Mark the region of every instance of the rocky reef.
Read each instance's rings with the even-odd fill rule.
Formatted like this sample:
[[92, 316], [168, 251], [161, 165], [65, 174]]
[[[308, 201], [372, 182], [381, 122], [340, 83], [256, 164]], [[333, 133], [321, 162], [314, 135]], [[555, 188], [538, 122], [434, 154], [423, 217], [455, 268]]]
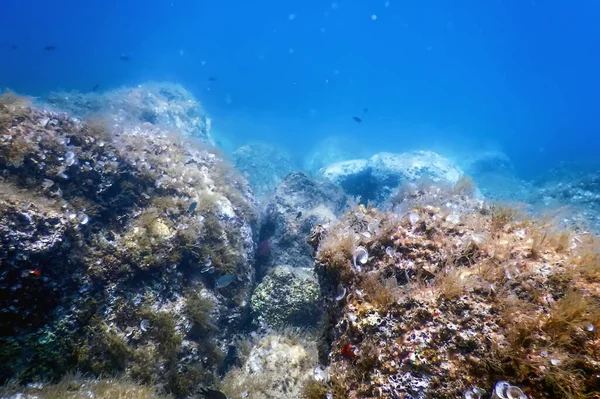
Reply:
[[317, 266], [322, 292], [327, 301], [327, 319], [330, 325], [324, 331], [320, 354], [321, 361], [328, 364], [328, 380], [306, 383], [305, 398], [489, 398], [496, 383], [503, 396], [507, 388], [531, 398], [594, 398], [600, 385], [600, 289], [600, 258], [598, 238], [586, 232], [573, 233], [555, 230], [553, 226], [527, 218], [511, 208], [487, 205], [455, 190], [418, 191], [407, 197], [412, 205], [405, 214], [387, 213], [362, 206], [350, 211], [336, 223], [316, 227], [310, 240], [316, 251]]
[[101, 117], [119, 126], [136, 126], [146, 123], [165, 131], [170, 131], [193, 138], [208, 144], [214, 144], [210, 133], [211, 125], [211, 120], [198, 101], [181, 85], [161, 82], [155, 82], [103, 92], [92, 92], [88, 93], [74, 92], [55, 92], [48, 95], [43, 101], [43, 107], [50, 106], [74, 116], [81, 118]]
[[58, 377], [75, 368], [91, 375], [123, 375], [140, 382], [153, 384], [179, 397], [193, 393], [200, 383], [212, 384], [215, 371], [222, 367], [234, 334], [247, 321], [254, 271], [252, 266], [257, 228], [255, 204], [246, 181], [209, 148], [196, 146], [149, 123], [112, 128], [99, 122], [84, 122], [69, 115], [32, 107], [24, 99], [8, 94], [0, 98], [0, 380], [36, 381]]
[[[147, 85], [100, 94], [60, 94], [48, 99], [56, 107], [72, 113], [55, 112], [8, 93], [0, 97], [0, 373], [0, 396], [14, 398], [196, 398], [206, 386], [220, 390], [231, 399], [464, 398], [591, 398], [597, 396], [600, 377], [600, 239], [574, 217], [561, 224], [534, 219], [518, 209], [485, 202], [474, 183], [492, 176], [510, 176], [510, 161], [496, 152], [460, 164], [477, 178], [473, 182], [452, 162], [433, 152], [381, 153], [367, 159], [337, 162], [321, 169], [319, 179], [293, 170], [288, 158], [259, 159], [270, 150], [263, 146], [245, 146], [233, 156], [239, 172], [210, 147], [209, 119], [186, 91], [173, 85]], [[527, 198], [537, 198], [537, 203], [575, 204], [594, 213], [600, 185], [594, 174], [560, 185], [549, 184]], [[264, 200], [258, 207], [244, 173]], [[328, 156], [321, 153], [313, 157], [316, 165]], [[352, 202], [349, 196], [361, 196], [361, 204]], [[511, 188], [514, 175], [502, 187]]]

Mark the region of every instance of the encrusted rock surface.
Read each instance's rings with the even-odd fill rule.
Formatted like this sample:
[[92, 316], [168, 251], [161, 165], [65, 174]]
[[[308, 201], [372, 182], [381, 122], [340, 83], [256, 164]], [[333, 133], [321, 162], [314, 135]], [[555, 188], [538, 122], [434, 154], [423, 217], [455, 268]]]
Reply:
[[367, 159], [360, 159], [337, 162], [321, 169], [319, 175], [339, 185], [351, 196], [360, 196], [363, 201], [374, 201], [378, 203], [384, 202], [397, 186], [403, 183], [413, 182], [425, 179], [440, 183], [453, 184], [457, 182], [464, 173], [449, 160], [436, 153], [428, 151], [417, 151], [408, 153], [395, 154], [391, 153], [378, 153]]
[[303, 327], [315, 326], [319, 320], [322, 306], [318, 282], [311, 269], [292, 268], [288, 266], [281, 266], [272, 269], [255, 289], [251, 298], [251, 305], [253, 316], [253, 321], [260, 326], [283, 329], [288, 326]]
[[314, 376], [314, 371], [317, 361], [317, 351], [314, 337], [304, 330], [297, 331], [288, 329], [284, 331], [274, 331], [265, 335], [256, 337], [243, 343], [250, 348], [248, 353], [244, 354], [242, 365], [231, 370], [225, 377], [222, 383], [222, 389], [229, 399], [259, 398], [264, 399], [298, 399], [302, 397], [302, 391], [304, 384]]
[[233, 164], [249, 182], [257, 199], [263, 199], [272, 193], [280, 182], [290, 173], [294, 170], [294, 164], [289, 154], [282, 149], [267, 143], [251, 143], [238, 148], [232, 155]]
[[116, 125], [123, 126], [136, 126], [144, 123], [148, 123], [163, 130], [175, 132], [197, 139], [204, 143], [214, 145], [210, 132], [211, 121], [204, 109], [190, 93], [180, 85], [171, 83], [157, 82], [148, 83], [134, 87], [127, 87], [101, 93], [59, 92], [50, 94], [45, 100], [47, 104], [78, 117], [84, 117], [97, 116], [107, 118]]
[[295, 172], [288, 175], [277, 188], [270, 200], [265, 207], [258, 251], [260, 273], [265, 273], [272, 268], [278, 266], [287, 266], [303, 268], [312, 268], [313, 260], [310, 248], [306, 242], [312, 228], [317, 224], [321, 224], [335, 220], [347, 204], [347, 198], [341, 189], [328, 181], [312, 178], [303, 173]]
[[[253, 266], [256, 224], [255, 204], [246, 181], [216, 155], [147, 124], [116, 129], [28, 106], [22, 100], [8, 96], [0, 100], [0, 304], [0, 381], [15, 378], [27, 381], [58, 377], [73, 368], [93, 375], [122, 374], [143, 382], [151, 382], [179, 396], [190, 395], [202, 383], [211, 383], [235, 332], [246, 322], [254, 272]], [[227, 274], [235, 275], [232, 284], [216, 289], [217, 279]]]
[[[552, 226], [522, 217], [513, 209], [487, 205], [453, 193], [437, 191], [421, 193], [421, 198], [414, 198], [413, 207], [405, 214], [382, 213], [373, 208], [361, 207], [350, 212], [336, 224], [315, 227], [310, 243], [316, 248], [317, 266], [323, 293], [327, 300], [330, 326], [323, 337], [331, 343], [320, 348], [321, 361], [329, 364], [329, 381], [320, 388], [332, 398], [458, 398], [475, 386], [488, 398], [496, 381], [504, 380], [523, 389], [530, 398], [586, 397], [595, 393], [600, 385], [600, 256], [598, 238], [588, 234], [555, 231]], [[356, 253], [368, 251], [368, 258], [357, 261]], [[339, 286], [343, 287], [345, 295], [341, 298]]]

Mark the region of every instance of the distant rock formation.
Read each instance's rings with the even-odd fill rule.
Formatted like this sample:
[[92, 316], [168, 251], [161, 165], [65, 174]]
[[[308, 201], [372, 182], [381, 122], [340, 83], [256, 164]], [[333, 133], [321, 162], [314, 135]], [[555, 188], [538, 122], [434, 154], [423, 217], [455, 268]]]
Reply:
[[458, 167], [449, 160], [436, 153], [428, 151], [418, 151], [398, 154], [386, 153], [379, 153], [368, 159], [360, 159], [337, 162], [322, 168], [318, 173], [323, 177], [341, 186], [348, 195], [355, 196], [360, 196], [362, 201], [373, 201], [377, 203], [381, 203], [388, 199], [400, 184], [426, 179], [436, 183], [455, 184], [464, 173]]
[[147, 123], [164, 131], [176, 132], [210, 145], [215, 145], [210, 132], [211, 128], [211, 120], [198, 101], [185, 89], [181, 85], [169, 83], [146, 83], [135, 87], [127, 87], [113, 90], [102, 93], [59, 92], [51, 93], [43, 100], [45, 104], [80, 118], [89, 118], [98, 117], [109, 121], [116, 126], [122, 127], [137, 126]]

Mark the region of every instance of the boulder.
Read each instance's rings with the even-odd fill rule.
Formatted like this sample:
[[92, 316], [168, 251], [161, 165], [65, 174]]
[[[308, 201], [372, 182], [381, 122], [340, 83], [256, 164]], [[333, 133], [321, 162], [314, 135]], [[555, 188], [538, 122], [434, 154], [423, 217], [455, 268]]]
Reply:
[[306, 242], [313, 227], [318, 224], [323, 224], [333, 220], [345, 209], [347, 202], [346, 196], [339, 187], [326, 180], [312, 178], [302, 172], [295, 172], [288, 175], [279, 185], [264, 208], [260, 239], [257, 252], [258, 258], [257, 268], [260, 274], [264, 275], [271, 269], [277, 266], [286, 266], [302, 268], [312, 268], [314, 262], [311, 250]]
[[185, 89], [181, 85], [163, 82], [159, 83], [148, 83], [134, 87], [127, 87], [102, 93], [58, 92], [52, 93], [43, 100], [45, 104], [80, 118], [100, 117], [108, 120], [113, 124], [121, 127], [136, 126], [146, 123], [165, 131], [175, 132], [198, 140], [203, 143], [214, 145], [213, 139], [210, 133], [211, 127], [211, 120], [198, 101]]
[[251, 298], [251, 306], [254, 323], [262, 327], [279, 328], [284, 328], [288, 326], [303, 327], [314, 327], [318, 321], [321, 311], [321, 303], [320, 290], [317, 279], [311, 270], [281, 266], [272, 269], [255, 289]]
[[428, 151], [419, 151], [399, 154], [385, 153], [378, 153], [368, 159], [361, 159], [338, 162], [327, 166], [320, 170], [320, 175], [336, 184], [340, 185], [349, 196], [360, 196], [363, 201], [373, 201], [377, 203], [383, 203], [400, 184], [422, 180], [429, 180], [437, 183], [454, 184], [459, 180], [463, 173], [454, 163], [436, 153]]

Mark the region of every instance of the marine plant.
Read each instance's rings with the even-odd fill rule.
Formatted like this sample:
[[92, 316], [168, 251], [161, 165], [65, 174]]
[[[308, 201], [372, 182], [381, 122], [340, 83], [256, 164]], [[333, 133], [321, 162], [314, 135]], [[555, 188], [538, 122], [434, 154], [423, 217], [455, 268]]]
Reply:
[[217, 329], [212, 314], [215, 306], [214, 302], [210, 299], [197, 292], [190, 292], [186, 297], [184, 309], [184, 312], [187, 317], [193, 324], [191, 334], [197, 339], [205, 339], [213, 332]]

